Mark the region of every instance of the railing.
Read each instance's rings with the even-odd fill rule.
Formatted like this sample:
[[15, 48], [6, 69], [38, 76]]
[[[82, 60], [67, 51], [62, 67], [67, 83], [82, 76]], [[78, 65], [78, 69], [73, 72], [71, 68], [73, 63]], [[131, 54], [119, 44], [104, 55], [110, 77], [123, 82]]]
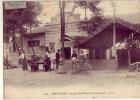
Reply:
[[[88, 60], [87, 62], [91, 65], [93, 70], [95, 69], [96, 70], [103, 70], [103, 69], [107, 70], [111, 70], [115, 69], [116, 65], [116, 60], [112, 59], [106, 60], [107, 59], [102, 60], [104, 59], [100, 60]], [[70, 60], [65, 60], [64, 63], [64, 69], [69, 70], [67, 69], [71, 69], [72, 63], [72, 61]]]
[[140, 62], [136, 62], [129, 65], [129, 71], [138, 71], [139, 73], [140, 69]]

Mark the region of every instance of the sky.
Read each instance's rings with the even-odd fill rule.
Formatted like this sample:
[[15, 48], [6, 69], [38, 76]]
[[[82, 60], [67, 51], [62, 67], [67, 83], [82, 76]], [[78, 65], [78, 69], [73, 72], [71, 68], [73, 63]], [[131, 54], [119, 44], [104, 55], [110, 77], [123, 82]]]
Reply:
[[[113, 0], [113, 1], [116, 5], [116, 16], [125, 19], [123, 20], [127, 20], [133, 23], [140, 23], [140, 0]], [[38, 18], [41, 22], [46, 23], [52, 22], [51, 21], [51, 17], [52, 17], [59, 13], [59, 11], [58, 0], [57, 2], [55, 1], [50, 1], [46, 2], [41, 2], [43, 10], [42, 8], [42, 10], [41, 14]], [[98, 6], [98, 7], [102, 8], [103, 12], [105, 16], [112, 16], [113, 14], [113, 8], [110, 1], [112, 0], [102, 0]], [[81, 19], [84, 18], [84, 9], [83, 9], [79, 7], [80, 8], [76, 8], [74, 13], [80, 13], [81, 15]], [[70, 11], [72, 7], [72, 4], [71, 6], [69, 2], [66, 7], [66, 11]], [[92, 14], [89, 10], [87, 13], [87, 16], [91, 17]]]

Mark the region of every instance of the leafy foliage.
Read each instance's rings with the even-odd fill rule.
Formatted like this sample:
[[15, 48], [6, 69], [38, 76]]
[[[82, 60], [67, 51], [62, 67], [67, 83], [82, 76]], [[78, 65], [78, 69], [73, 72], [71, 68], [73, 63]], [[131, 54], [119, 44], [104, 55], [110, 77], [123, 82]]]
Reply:
[[85, 20], [81, 21], [79, 24], [79, 28], [83, 30], [81, 31], [85, 31], [90, 34], [94, 32], [99, 26], [103, 21], [102, 9], [98, 7], [98, 5], [100, 2], [100, 0], [94, 0], [90, 1], [75, 1], [75, 4], [80, 7], [86, 10], [87, 8], [92, 12], [94, 16], [93, 16], [89, 19], [87, 19], [86, 11], [85, 14]]
[[94, 16], [96, 17], [93, 17], [90, 19], [86, 21], [84, 20], [85, 21], [80, 21], [79, 25], [78, 25], [81, 30], [86, 32], [90, 34], [91, 34], [98, 28], [101, 23], [102, 25], [103, 19], [103, 18], [99, 16]]
[[17, 33], [23, 34], [22, 33], [26, 32], [27, 29], [25, 29], [31, 26], [35, 26], [38, 25], [39, 21], [38, 23], [37, 17], [40, 13], [41, 11], [41, 7], [39, 2], [30, 1], [26, 1], [26, 8], [21, 9], [5, 10], [4, 8], [4, 26], [5, 30], [4, 34], [11, 35], [9, 34], [14, 32], [13, 31]]
[[101, 9], [98, 7], [97, 7], [100, 2], [100, 0], [94, 0], [90, 1], [75, 1], [76, 4], [81, 7], [84, 8], [86, 7], [90, 9], [90, 11], [91, 11], [96, 15], [100, 15], [102, 10], [103, 9]]

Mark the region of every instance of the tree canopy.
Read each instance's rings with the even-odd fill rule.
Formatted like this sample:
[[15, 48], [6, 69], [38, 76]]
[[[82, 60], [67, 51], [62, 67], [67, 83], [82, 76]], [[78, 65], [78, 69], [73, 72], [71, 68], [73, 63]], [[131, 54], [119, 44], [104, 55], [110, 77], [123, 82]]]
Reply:
[[[30, 26], [34, 26], [38, 25], [39, 21], [38, 23], [37, 17], [40, 13], [41, 11], [41, 7], [39, 2], [33, 1], [26, 1], [26, 8], [20, 9], [18, 9], [6, 10], [5, 7], [3, 12], [4, 18], [4, 36], [7, 35], [8, 37], [12, 35], [11, 33], [15, 32], [18, 33], [22, 34], [25, 33]], [[3, 6], [5, 3], [4, 1]]]
[[[97, 28], [99, 25], [100, 24], [101, 24], [103, 20], [102, 9], [98, 7], [98, 6], [101, 1], [99, 0], [93, 0], [91, 1], [75, 1], [75, 4], [80, 7], [84, 9], [85, 9], [85, 20], [81, 21], [79, 24], [79, 28], [83, 30], [84, 31], [85, 31], [90, 34], [94, 32]], [[87, 19], [87, 17], [86, 13], [87, 7], [93, 14], [93, 16], [89, 19]]]
[[[4, 38], [4, 42], [7, 43], [9, 42], [9, 37], [13, 36], [12, 37], [13, 47], [13, 51], [15, 52], [17, 47], [18, 53], [20, 55], [19, 47], [17, 42], [16, 41], [15, 33], [18, 34], [24, 34], [29, 28], [33, 26], [37, 26], [39, 22], [38, 23], [37, 17], [41, 12], [41, 6], [39, 2], [35, 1], [25, 1], [26, 3], [26, 8], [10, 9], [5, 9], [5, 3], [8, 2], [14, 2], [12, 1], [7, 1], [3, 2], [3, 19], [4, 25], [3, 23], [4, 29], [4, 33], [3, 31]], [[21, 1], [16, 1], [19, 2]]]

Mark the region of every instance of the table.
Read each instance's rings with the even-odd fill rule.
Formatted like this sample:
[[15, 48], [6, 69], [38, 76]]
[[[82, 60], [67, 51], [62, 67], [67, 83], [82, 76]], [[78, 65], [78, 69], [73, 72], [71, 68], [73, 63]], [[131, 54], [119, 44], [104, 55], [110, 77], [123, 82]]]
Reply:
[[44, 66], [43, 68], [44, 63], [44, 59], [41, 59], [37, 61], [32, 61], [30, 62], [31, 70], [32, 71], [38, 71], [41, 64], [44, 71]]
[[38, 68], [38, 70], [40, 66], [38, 65], [42, 65], [43, 67], [43, 71], [44, 69], [44, 62], [38, 62], [36, 63]]

